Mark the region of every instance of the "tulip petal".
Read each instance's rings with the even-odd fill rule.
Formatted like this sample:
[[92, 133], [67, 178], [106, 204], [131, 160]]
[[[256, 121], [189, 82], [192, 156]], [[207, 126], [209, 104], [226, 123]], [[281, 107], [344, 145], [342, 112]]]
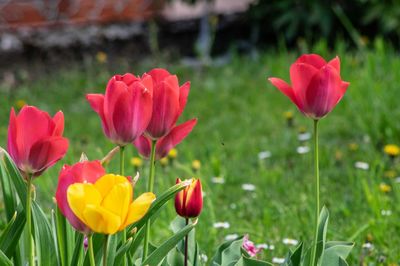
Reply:
[[147, 73], [152, 77], [154, 85], [155, 84], [161, 84], [161, 83], [166, 77], [170, 76], [170, 74], [167, 70], [160, 68], [156, 68]]
[[330, 65], [336, 69], [340, 76], [340, 60], [338, 56], [336, 56], [336, 57], [332, 59], [332, 60], [328, 62], [328, 65]]
[[99, 191], [103, 198], [107, 196], [110, 192], [113, 187], [114, 186], [118, 184], [129, 182], [127, 178], [123, 176], [111, 174], [108, 174], [98, 179], [94, 185], [97, 190]]
[[132, 200], [133, 189], [131, 184], [126, 179], [126, 182], [114, 185], [110, 191], [104, 199], [101, 205], [107, 210], [120, 217], [124, 220], [127, 215], [129, 206]]
[[100, 206], [96, 205], [87, 205], [83, 212], [84, 219], [89, 228], [91, 228], [94, 232], [106, 234], [115, 234], [121, 226], [121, 218], [111, 212]]
[[342, 82], [338, 73], [336, 69], [330, 65], [326, 65], [325, 67], [321, 68], [317, 75], [313, 78], [306, 92], [306, 97], [307, 105], [310, 108], [306, 111], [308, 115], [315, 119], [321, 118], [331, 111], [338, 102], [344, 95], [342, 87]]
[[292, 89], [289, 84], [287, 84], [284, 80], [277, 78], [272, 77], [272, 78], [267, 79], [277, 88], [285, 95], [295, 104], [297, 105], [296, 97]]
[[291, 65], [290, 70], [290, 75], [293, 91], [296, 97], [296, 102], [299, 109], [304, 113], [308, 108], [306, 98], [306, 92], [309, 85], [314, 76], [318, 73], [318, 69], [311, 65], [306, 64], [302, 63], [296, 63]]
[[202, 209], [203, 204], [202, 193], [202, 188], [201, 183], [199, 179], [193, 181], [191, 185], [189, 187], [187, 192], [185, 205], [186, 213], [186, 217], [197, 217], [200, 213]]
[[62, 136], [64, 129], [64, 116], [62, 111], [60, 111], [56, 113], [53, 118], [53, 121], [55, 125], [55, 127], [53, 131], [53, 136]]
[[110, 135], [107, 136], [112, 139], [117, 137], [114, 124], [114, 110], [116, 109], [116, 105], [118, 101], [121, 97], [126, 97], [128, 92], [128, 87], [124, 82], [116, 80], [113, 76], [108, 83], [106, 88], [106, 92], [104, 98], [104, 113], [106, 122], [109, 129]]
[[151, 193], [152, 192], [148, 192], [142, 194], [131, 203], [129, 207], [128, 215], [121, 229], [139, 220], [146, 214], [155, 198], [156, 198], [155, 194]]
[[102, 124], [103, 130], [106, 136], [110, 136], [110, 131], [109, 126], [107, 123], [104, 112], [104, 95], [100, 94], [87, 94], [86, 97], [89, 103], [92, 108], [100, 117]]
[[143, 157], [148, 158], [150, 157], [151, 149], [151, 140], [145, 136], [143, 135], [142, 135], [136, 139], [133, 143], [133, 144], [137, 149], [138, 151]]
[[160, 159], [166, 156], [167, 156], [168, 152], [177, 145], [184, 139], [187, 137], [187, 136], [192, 130], [196, 124], [197, 123], [197, 119], [192, 119], [190, 120], [185, 122], [179, 125], [174, 127], [166, 136], [162, 138], [157, 142], [156, 151], [156, 155], [157, 159]]
[[[186, 188], [177, 193], [175, 197], [175, 207], [176, 211], [180, 216], [184, 217], [186, 216], [185, 211], [184, 205], [185, 197], [185, 192]], [[182, 182], [180, 178], [177, 178], [176, 180], [176, 184], [178, 184]]]
[[36, 171], [42, 171], [47, 168], [51, 166], [61, 159], [66, 153], [68, 149], [68, 139], [62, 137], [56, 136], [54, 137], [50, 137], [42, 139], [38, 141], [34, 144], [30, 150], [29, 154], [29, 158], [28, 160], [31, 167]]
[[327, 64], [327, 62], [320, 56], [316, 54], [305, 54], [301, 56], [296, 60], [295, 64], [298, 63], [302, 63], [307, 64], [313, 66], [318, 69], [322, 68], [323, 66]]
[[69, 186], [67, 190], [67, 197], [68, 203], [71, 209], [76, 216], [87, 225], [83, 212], [88, 204], [93, 205], [100, 205], [102, 198], [100, 194], [92, 184], [76, 183]]
[[16, 115], [14, 109], [15, 108], [12, 108], [10, 114], [8, 131], [7, 148], [8, 151], [13, 160], [15, 161], [18, 166], [20, 164], [19, 159], [20, 157], [18, 151], [18, 147], [16, 142], [17, 132], [17, 126]]
[[180, 87], [179, 102], [179, 109], [180, 107], [176, 120], [177, 120], [184, 110], [187, 103], [188, 96], [190, 91], [190, 82], [186, 82]]
[[141, 82], [145, 88], [146, 88], [149, 93], [150, 93], [151, 97], [153, 96], [153, 80], [151, 76], [147, 74], [144, 74], [142, 78]]

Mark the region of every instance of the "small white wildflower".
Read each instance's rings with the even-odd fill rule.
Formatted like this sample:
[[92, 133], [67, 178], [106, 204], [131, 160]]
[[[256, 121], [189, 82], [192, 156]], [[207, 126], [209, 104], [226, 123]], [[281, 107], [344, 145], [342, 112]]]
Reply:
[[306, 133], [300, 133], [298, 136], [298, 140], [304, 142], [302, 141], [306, 141], [310, 139], [311, 139], [311, 134], [308, 132], [304, 132]]
[[381, 215], [384, 216], [388, 216], [392, 215], [392, 211], [390, 210], [381, 210]]
[[285, 259], [283, 258], [273, 257], [272, 262], [273, 263], [281, 264], [285, 262]]
[[256, 187], [255, 185], [248, 183], [244, 183], [246, 184], [242, 184], [242, 189], [246, 191], [255, 191]]
[[202, 254], [201, 253], [200, 258], [203, 262], [207, 262], [208, 260], [208, 258], [206, 254]]
[[269, 151], [261, 151], [263, 152], [259, 152], [258, 155], [259, 160], [263, 160], [271, 157], [271, 152]]
[[228, 229], [230, 226], [231, 225], [227, 222], [217, 222], [213, 224], [213, 227], [216, 228], [221, 228]]
[[228, 241], [233, 240], [237, 238], [238, 238], [239, 235], [237, 234], [229, 234], [225, 236], [225, 241]]
[[365, 162], [357, 161], [355, 164], [355, 168], [363, 170], [368, 170], [369, 168], [369, 164]]
[[297, 153], [300, 154], [305, 154], [309, 152], [310, 150], [311, 149], [307, 146], [300, 146], [298, 147], [297, 148]]
[[363, 249], [371, 250], [375, 247], [374, 246], [372, 243], [367, 242], [366, 244], [365, 242], [362, 246]]
[[283, 244], [287, 245], [291, 245], [296, 246], [298, 244], [298, 240], [287, 238], [285, 238], [282, 240]]
[[212, 183], [217, 184], [223, 184], [225, 183], [225, 179], [222, 177], [212, 177], [211, 180]]
[[274, 250], [275, 248], [275, 246], [273, 245], [269, 245], [269, 250]]

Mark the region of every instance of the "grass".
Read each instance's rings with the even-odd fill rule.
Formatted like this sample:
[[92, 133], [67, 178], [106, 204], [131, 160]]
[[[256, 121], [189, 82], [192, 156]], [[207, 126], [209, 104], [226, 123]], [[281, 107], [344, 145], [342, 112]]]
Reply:
[[[1, 122], [0, 133], [1, 144], [5, 146], [9, 109], [19, 99], [53, 113], [60, 109], [65, 113], [65, 134], [70, 140], [70, 148], [66, 157], [34, 182], [37, 196], [50, 212], [59, 170], [63, 163], [71, 164], [77, 161], [83, 151], [92, 159], [102, 158], [113, 147], [103, 135], [99, 119], [85, 100], [85, 94], [91, 92], [103, 92], [108, 78], [114, 73], [132, 72], [142, 73], [154, 66], [165, 67], [179, 76], [181, 83], [189, 79], [192, 85], [189, 100], [181, 121], [197, 116], [199, 121], [193, 132], [178, 148], [179, 155], [173, 164], [165, 168], [157, 166], [156, 179], [156, 192], [174, 184], [176, 177], [188, 178], [194, 175], [202, 179], [206, 195], [204, 208], [197, 231], [197, 236], [202, 252], [210, 256], [228, 234], [248, 234], [254, 242], [275, 245], [275, 250], [265, 250], [261, 256], [270, 262], [273, 257], [283, 257], [289, 248], [281, 242], [284, 237], [311, 242], [313, 235], [313, 182], [312, 153], [297, 154], [297, 146], [312, 146], [310, 140], [302, 143], [298, 139], [299, 129], [312, 132], [312, 122], [301, 115], [284, 95], [265, 81], [269, 75], [288, 79], [289, 66], [299, 54], [295, 52], [267, 51], [257, 60], [237, 56], [227, 65], [199, 70], [186, 67], [176, 62], [162, 63], [146, 60], [130, 64], [126, 61], [117, 61], [111, 66], [91, 62], [53, 70], [36, 78], [24, 78], [14, 90], [3, 84], [0, 89]], [[321, 202], [329, 208], [330, 218], [328, 238], [332, 240], [353, 240], [356, 244], [350, 259], [350, 266], [369, 261], [373, 265], [386, 265], [400, 262], [400, 192], [400, 186], [393, 177], [400, 175], [400, 160], [390, 160], [383, 152], [383, 145], [390, 143], [400, 144], [400, 109], [399, 105], [400, 55], [379, 41], [369, 50], [348, 52], [343, 45], [331, 52], [320, 44], [306, 51], [319, 53], [328, 59], [338, 54], [341, 59], [342, 78], [351, 83], [347, 93], [334, 111], [320, 123]], [[155, 225], [152, 238], [158, 243], [170, 234], [168, 224], [175, 216], [172, 202]], [[147, 181], [147, 164], [140, 171], [142, 176], [135, 193], [143, 192]], [[283, 114], [286, 110], [294, 112], [294, 126], [289, 128]], [[200, 171], [193, 174], [190, 165], [195, 158], [203, 163]], [[369, 170], [355, 169], [354, 164], [358, 161], [368, 162]], [[215, 229], [213, 223], [227, 221], [231, 226], [227, 229]], [[271, 151], [271, 158], [259, 161], [258, 152]], [[109, 166], [109, 172], [118, 172], [118, 156]], [[367, 239], [373, 243], [374, 248], [371, 252], [361, 248]], [[390, 184], [392, 190], [387, 193], [380, 192], [380, 183]], [[211, 179], [216, 176], [224, 176], [225, 184], [214, 184]], [[133, 146], [127, 149], [127, 161], [137, 154]], [[241, 186], [246, 183], [255, 185], [255, 191], [244, 191]], [[133, 166], [127, 164], [125, 172], [134, 175]], [[384, 215], [386, 210], [390, 210], [392, 215]]]

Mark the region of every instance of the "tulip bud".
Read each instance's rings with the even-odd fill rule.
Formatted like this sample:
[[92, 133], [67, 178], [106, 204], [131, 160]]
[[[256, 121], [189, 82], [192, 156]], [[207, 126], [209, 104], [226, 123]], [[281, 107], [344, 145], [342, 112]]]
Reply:
[[[202, 192], [202, 188], [201, 183], [199, 179], [194, 179], [193, 177], [191, 184], [179, 192], [177, 194], [175, 198], [175, 207], [176, 211], [181, 217], [188, 218], [194, 218], [199, 216], [201, 212], [203, 205]], [[177, 178], [176, 183], [178, 184], [182, 182], [181, 179]]]

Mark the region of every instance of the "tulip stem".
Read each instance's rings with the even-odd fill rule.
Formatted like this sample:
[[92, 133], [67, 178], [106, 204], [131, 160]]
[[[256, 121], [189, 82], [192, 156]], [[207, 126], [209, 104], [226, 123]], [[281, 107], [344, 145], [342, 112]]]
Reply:
[[88, 238], [88, 246], [89, 252], [90, 266], [95, 266], [95, 262], [93, 248], [92, 234], [90, 234], [86, 237]]
[[[156, 141], [157, 140], [152, 140], [151, 146], [150, 165], [149, 177], [148, 184], [148, 189], [147, 187], [148, 192], [153, 192], [154, 182], [155, 162]], [[150, 236], [151, 221], [149, 218], [146, 223], [146, 229], [144, 241], [142, 262], [143, 260], [144, 262], [147, 257], [148, 253], [148, 247]]]
[[[123, 176], [124, 176], [124, 163], [125, 159], [124, 152], [125, 148], [124, 146], [120, 146], [120, 175]], [[126, 241], [126, 232], [125, 228], [122, 232], [122, 243], [124, 244]], [[124, 265], [125, 266], [127, 261], [126, 260], [126, 256], [124, 253], [123, 258], [122, 265]]]
[[[184, 266], [187, 266], [188, 264], [188, 242], [189, 234], [186, 234], [185, 238], [184, 251], [184, 255], [185, 259], [184, 262]], [[186, 222], [186, 227], [189, 223], [189, 219], [187, 218], [185, 218]]]
[[29, 266], [33, 266], [34, 264], [34, 241], [32, 233], [32, 223], [31, 212], [32, 192], [32, 175], [29, 175], [27, 179], [27, 188], [26, 209], [26, 213], [27, 231], [29, 240], [28, 241], [28, 246], [29, 262]]
[[103, 245], [103, 266], [107, 266], [107, 253], [108, 243], [109, 235], [105, 235], [105, 237]]
[[312, 252], [312, 266], [317, 265], [318, 261], [316, 257], [317, 248], [318, 242], [317, 244], [318, 238], [318, 223], [319, 219], [320, 203], [320, 185], [319, 168], [318, 147], [318, 120], [314, 120], [314, 159], [315, 181], [315, 199], [316, 203], [315, 208], [315, 232], [313, 245]]

